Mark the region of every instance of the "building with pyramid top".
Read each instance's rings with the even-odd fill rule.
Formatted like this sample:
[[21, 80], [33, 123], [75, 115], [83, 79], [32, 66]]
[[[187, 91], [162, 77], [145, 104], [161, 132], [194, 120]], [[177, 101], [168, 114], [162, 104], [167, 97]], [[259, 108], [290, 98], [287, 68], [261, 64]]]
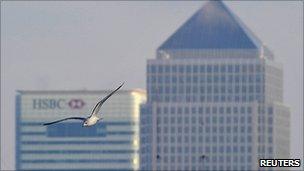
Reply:
[[[208, 1], [157, 49], [156, 58], [147, 61], [147, 103], [141, 107], [140, 158], [140, 169], [145, 170], [262, 170], [259, 166], [259, 159], [266, 158], [289, 158], [289, 143], [290, 119], [289, 108], [284, 105], [283, 98], [283, 73], [282, 66], [274, 60], [274, 56], [250, 30], [221, 1]], [[274, 168], [266, 168], [271, 171]]]

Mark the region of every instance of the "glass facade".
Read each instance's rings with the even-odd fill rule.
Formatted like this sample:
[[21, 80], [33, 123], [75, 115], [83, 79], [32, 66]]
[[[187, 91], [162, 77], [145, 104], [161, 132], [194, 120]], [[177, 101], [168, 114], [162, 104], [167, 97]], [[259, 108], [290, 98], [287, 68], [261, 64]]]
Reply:
[[[289, 109], [283, 104], [282, 71], [282, 66], [274, 61], [272, 54], [232, 12], [220, 1], [209, 1], [157, 49], [156, 59], [150, 59], [147, 63], [147, 103], [141, 107], [141, 139], [142, 139], [140, 156], [141, 160], [141, 169], [148, 170], [263, 170], [258, 167], [258, 158], [289, 158]], [[279, 132], [285, 132], [286, 137], [279, 136]]]
[[139, 148], [140, 144], [139, 135], [139, 124], [140, 104], [146, 101], [145, 92], [136, 90], [132, 91], [127, 91], [121, 90], [111, 97], [103, 106], [100, 112], [103, 119], [98, 123], [92, 127], [84, 128], [81, 121], [67, 121], [52, 125], [44, 126], [42, 124], [48, 122], [71, 116], [87, 117], [96, 103], [103, 97], [107, 95], [110, 91], [45, 91], [41, 92], [35, 91], [20, 91], [16, 97], [16, 170], [97, 170], [138, 170], [140, 161], [139, 156]]

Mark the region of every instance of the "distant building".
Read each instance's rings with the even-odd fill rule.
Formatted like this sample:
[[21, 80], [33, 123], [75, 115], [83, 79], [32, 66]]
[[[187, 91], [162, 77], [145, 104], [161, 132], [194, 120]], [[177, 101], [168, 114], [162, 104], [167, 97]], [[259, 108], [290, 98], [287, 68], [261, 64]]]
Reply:
[[[147, 103], [141, 108], [141, 170], [254, 170], [260, 169], [258, 159], [263, 158], [289, 158], [289, 136], [290, 122], [289, 109], [283, 104], [283, 75], [282, 66], [274, 61], [273, 55], [249, 29], [220, 1], [209, 1], [200, 9], [157, 49], [157, 59], [149, 59], [147, 65]], [[266, 168], [270, 170], [274, 168]]]
[[42, 126], [43, 123], [74, 116], [88, 117], [96, 103], [108, 94], [111, 91], [18, 91], [16, 98], [16, 170], [37, 170], [41, 171], [46, 170], [108, 170], [138, 170], [139, 166], [139, 124], [140, 104], [146, 101], [146, 97], [144, 91], [138, 90], [120, 90], [107, 100], [100, 111], [103, 120], [94, 126], [87, 128], [83, 128], [81, 121], [67, 121], [52, 125], [46, 126]]

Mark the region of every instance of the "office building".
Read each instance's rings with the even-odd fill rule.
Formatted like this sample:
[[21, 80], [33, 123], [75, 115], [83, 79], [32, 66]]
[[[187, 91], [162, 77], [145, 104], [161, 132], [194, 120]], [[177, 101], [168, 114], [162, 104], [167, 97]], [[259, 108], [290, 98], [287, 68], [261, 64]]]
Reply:
[[[141, 108], [141, 169], [147, 170], [259, 170], [259, 158], [289, 158], [289, 135], [290, 123], [289, 108], [284, 105], [283, 98], [283, 74], [282, 65], [276, 62], [273, 54], [227, 7], [222, 1], [208, 1], [157, 49], [156, 58], [147, 60], [147, 103]], [[270, 170], [278, 168], [266, 168]]]
[[91, 127], [82, 127], [82, 121], [74, 120], [70, 120], [47, 126], [41, 124], [53, 121], [68, 117], [85, 117], [89, 116], [96, 103], [112, 91], [18, 91], [16, 98], [16, 170], [37, 170], [41, 171], [46, 170], [121, 170], [139, 170], [139, 122], [140, 106], [146, 99], [145, 92], [140, 90], [119, 90], [104, 103], [100, 111], [101, 115], [103, 119], [95, 125]]

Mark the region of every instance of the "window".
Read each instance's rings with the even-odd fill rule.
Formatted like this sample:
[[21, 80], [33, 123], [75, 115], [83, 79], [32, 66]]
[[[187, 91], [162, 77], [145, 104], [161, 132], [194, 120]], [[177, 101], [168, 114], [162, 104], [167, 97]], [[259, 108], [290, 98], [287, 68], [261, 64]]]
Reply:
[[210, 114], [210, 107], [206, 107], [206, 114]]
[[149, 66], [151, 67], [151, 71], [152, 73], [156, 73], [156, 66], [154, 65]]
[[215, 73], [218, 73], [219, 71], [219, 66], [218, 65], [214, 65], [214, 69], [213, 67]]
[[179, 73], [183, 73], [184, 71], [184, 66], [179, 66]]
[[240, 66], [239, 65], [235, 65], [235, 73], [239, 73], [240, 71]]
[[199, 113], [202, 114], [203, 114], [203, 108], [201, 107], [199, 107]]
[[207, 65], [207, 73], [211, 73], [212, 71], [212, 66], [211, 65]]
[[205, 66], [200, 66], [200, 72], [203, 73], [205, 72]]
[[231, 114], [231, 108], [229, 107], [226, 108], [226, 113], [229, 114]]
[[159, 73], [163, 73], [163, 66], [161, 65], [158, 66], [158, 71]]
[[224, 73], [226, 72], [226, 66], [225, 65], [221, 65], [221, 72]]
[[247, 72], [247, 66], [246, 65], [242, 65], [242, 72]]
[[187, 73], [191, 73], [191, 66], [189, 65], [187, 65], [186, 69]]
[[173, 65], [172, 68], [172, 72], [175, 73], [177, 72], [177, 66]]
[[193, 81], [194, 83], [198, 83], [198, 76], [193, 76]]
[[233, 72], [233, 66], [232, 65], [228, 65], [228, 72], [231, 73]]
[[193, 67], [193, 72], [196, 73], [198, 72], [198, 67], [199, 66], [195, 65]]
[[170, 72], [170, 66], [168, 65], [163, 66], [165, 67], [165, 72], [168, 73]]

